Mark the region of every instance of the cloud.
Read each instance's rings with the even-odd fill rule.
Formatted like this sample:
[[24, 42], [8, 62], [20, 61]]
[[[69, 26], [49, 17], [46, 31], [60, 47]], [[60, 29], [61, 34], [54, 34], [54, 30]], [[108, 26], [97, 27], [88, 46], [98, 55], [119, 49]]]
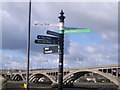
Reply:
[[118, 49], [116, 44], [112, 45], [108, 46], [110, 47], [105, 47], [104, 43], [102, 47], [101, 44], [96, 44], [98, 45], [93, 44], [89, 45], [80, 45], [80, 44], [73, 41], [71, 41], [72, 46], [71, 44], [69, 50], [69, 54], [67, 55], [65, 55], [65, 61], [66, 67], [72, 66], [73, 67], [77, 67], [81, 66], [82, 67], [91, 66], [102, 65], [106, 65], [117, 64], [118, 62]]
[[21, 69], [25, 68], [26, 58], [27, 57], [23, 57], [25, 56], [20, 53], [18, 54], [20, 55], [16, 54], [18, 52], [10, 51], [5, 52], [7, 51], [3, 51], [2, 58], [2, 68], [8, 68], [12, 69], [15, 68], [13, 69], [17, 68], [18, 69], [23, 68]]
[[[44, 67], [44, 63], [47, 67], [57, 67], [58, 59], [58, 58], [57, 54], [53, 55], [44, 55], [43, 52], [43, 47], [50, 46], [48, 45], [38, 45], [34, 43], [35, 38], [36, 39], [37, 35], [47, 35], [46, 32], [48, 29], [56, 32], [59, 31], [59, 27], [33, 27], [32, 25], [34, 21], [38, 21], [42, 23], [47, 22], [53, 23], [57, 23], [59, 22], [58, 17], [60, 11], [62, 8], [65, 12], [66, 17], [65, 21], [65, 25], [67, 26], [71, 26], [89, 28], [92, 30], [92, 34], [85, 35], [83, 34], [78, 37], [78, 34], [72, 35], [73, 34], [67, 35], [65, 35], [65, 49], [64, 47], [65, 55], [65, 66], [68, 67], [73, 67], [77, 65], [75, 64], [82, 66], [90, 66], [102, 64], [108, 64], [117, 63], [118, 58], [117, 60], [118, 41], [117, 43], [118, 37], [118, 3], [107, 3], [98, 2], [100, 3], [86, 2], [81, 2], [77, 3], [73, 2], [72, 3], [68, 2], [69, 3], [45, 2], [33, 2], [32, 4], [32, 8], [31, 39], [31, 49], [30, 53], [31, 57], [31, 67], [34, 68], [40, 67]], [[12, 52], [16, 52], [14, 53], [8, 54], [7, 52], [3, 54], [3, 60], [5, 60], [4, 64], [13, 66], [13, 65], [20, 57], [22, 61], [26, 58], [22, 56], [17, 56], [17, 54], [21, 54], [21, 53], [25, 56], [27, 52], [27, 42], [28, 20], [28, 4], [27, 2], [23, 2], [19, 3], [19, 2], [14, 3], [14, 2], [8, 3], [10, 2], [4, 2], [2, 7], [3, 7], [2, 11], [0, 11], [1, 14], [2, 12], [2, 20], [3, 18], [2, 25], [2, 49], [5, 50], [9, 50]], [[23, 62], [19, 61], [17, 65], [21, 65]], [[101, 60], [99, 56], [99, 55], [102, 55]], [[106, 60], [107, 59], [106, 63], [102, 63]], [[107, 56], [110, 56], [108, 60]]]
[[8, 63], [10, 64], [5, 64], [5, 68], [6, 67], [9, 69], [17, 69], [15, 68], [20, 69], [21, 69], [26, 66], [23, 65], [23, 64], [15, 61], [13, 62]]
[[89, 46], [86, 48], [86, 52], [87, 50], [90, 54], [91, 53], [95, 52], [96, 49], [93, 47]]

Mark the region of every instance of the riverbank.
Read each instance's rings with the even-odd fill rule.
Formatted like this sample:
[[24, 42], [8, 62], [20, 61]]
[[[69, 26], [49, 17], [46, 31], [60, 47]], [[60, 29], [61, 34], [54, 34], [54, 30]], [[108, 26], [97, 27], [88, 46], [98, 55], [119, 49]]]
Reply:
[[93, 83], [89, 82], [91, 83], [74, 83], [74, 87], [88, 88], [98, 88], [96, 89], [103, 88], [109, 88], [111, 90], [118, 90], [116, 85], [112, 83]]
[[[74, 83], [74, 85], [73, 86], [65, 87], [64, 90], [118, 90], [117, 87], [117, 86], [112, 83]], [[41, 83], [30, 83], [29, 86], [30, 90], [57, 90], [57, 88], [51, 88], [53, 87], [49, 84]], [[21, 82], [15, 82], [11, 81], [13, 82], [10, 81], [8, 82], [7, 83], [6, 89], [5, 87], [4, 90], [24, 90], [23, 84], [25, 83]]]

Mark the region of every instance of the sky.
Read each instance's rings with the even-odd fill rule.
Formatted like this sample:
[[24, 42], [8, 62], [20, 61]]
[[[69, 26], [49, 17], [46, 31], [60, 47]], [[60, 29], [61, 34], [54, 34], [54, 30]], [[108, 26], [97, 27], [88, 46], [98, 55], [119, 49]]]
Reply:
[[[59, 21], [58, 17], [61, 10], [63, 10], [65, 14], [65, 26], [70, 27], [87, 28], [93, 30], [91, 31], [93, 32], [89, 33], [65, 34], [64, 43], [64, 68], [70, 68], [81, 67], [109, 65], [118, 64], [118, 3], [116, 2], [32, 2], [31, 23], [31, 29], [30, 34], [31, 32], [30, 63], [30, 69], [43, 68], [58, 68], [59, 55], [58, 53], [52, 54], [44, 54], [43, 52], [43, 48], [49, 46], [56, 46], [54, 45], [36, 44], [33, 42], [37, 39], [37, 35], [42, 35], [51, 36], [45, 33], [48, 30], [59, 32], [59, 27], [51, 26], [53, 27], [46, 27], [38, 26], [40, 27], [34, 26], [35, 21], [36, 22], [43, 23], [59, 23]], [[2, 2], [2, 8], [0, 8], [0, 15], [2, 15], [1, 21], [2, 29], [2, 48], [0, 48], [0, 52], [2, 57], [1, 60], [0, 64], [2, 65], [0, 68], [7, 69], [25, 69], [26, 60], [27, 54], [27, 41], [28, 23], [28, 19], [29, 3], [27, 2]]]

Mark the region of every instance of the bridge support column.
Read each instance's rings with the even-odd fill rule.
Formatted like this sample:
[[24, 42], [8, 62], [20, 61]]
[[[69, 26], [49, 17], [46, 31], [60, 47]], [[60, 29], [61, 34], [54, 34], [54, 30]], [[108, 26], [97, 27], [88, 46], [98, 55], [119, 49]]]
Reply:
[[102, 71], [103, 73], [103, 68]]
[[111, 74], [113, 75], [113, 67], [111, 70]]
[[106, 69], [106, 73], [108, 74], [108, 69]]
[[116, 77], [118, 77], [118, 68], [116, 68]]

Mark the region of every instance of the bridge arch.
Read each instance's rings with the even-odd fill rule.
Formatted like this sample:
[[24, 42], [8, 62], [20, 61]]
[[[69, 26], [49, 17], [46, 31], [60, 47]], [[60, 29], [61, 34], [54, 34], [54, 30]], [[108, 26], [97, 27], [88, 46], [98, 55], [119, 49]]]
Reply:
[[23, 81], [24, 80], [22, 76], [19, 74], [15, 74], [12, 78], [13, 81]]
[[87, 69], [89, 70], [79, 70], [72, 72], [68, 73], [70, 74], [65, 75], [63, 79], [63, 83], [66, 84], [72, 83], [79, 78], [79, 77], [84, 75], [88, 73], [95, 73], [100, 75], [106, 78], [111, 81], [116, 85], [119, 86], [119, 84], [117, 79], [118, 78], [113, 76], [109, 74], [108, 74], [95, 70], [91, 70]]
[[51, 81], [51, 83], [55, 83], [55, 82], [50, 76], [45, 73], [33, 73], [29, 78], [30, 83], [31, 82], [35, 80], [39, 80], [40, 78], [44, 76], [45, 77]]

